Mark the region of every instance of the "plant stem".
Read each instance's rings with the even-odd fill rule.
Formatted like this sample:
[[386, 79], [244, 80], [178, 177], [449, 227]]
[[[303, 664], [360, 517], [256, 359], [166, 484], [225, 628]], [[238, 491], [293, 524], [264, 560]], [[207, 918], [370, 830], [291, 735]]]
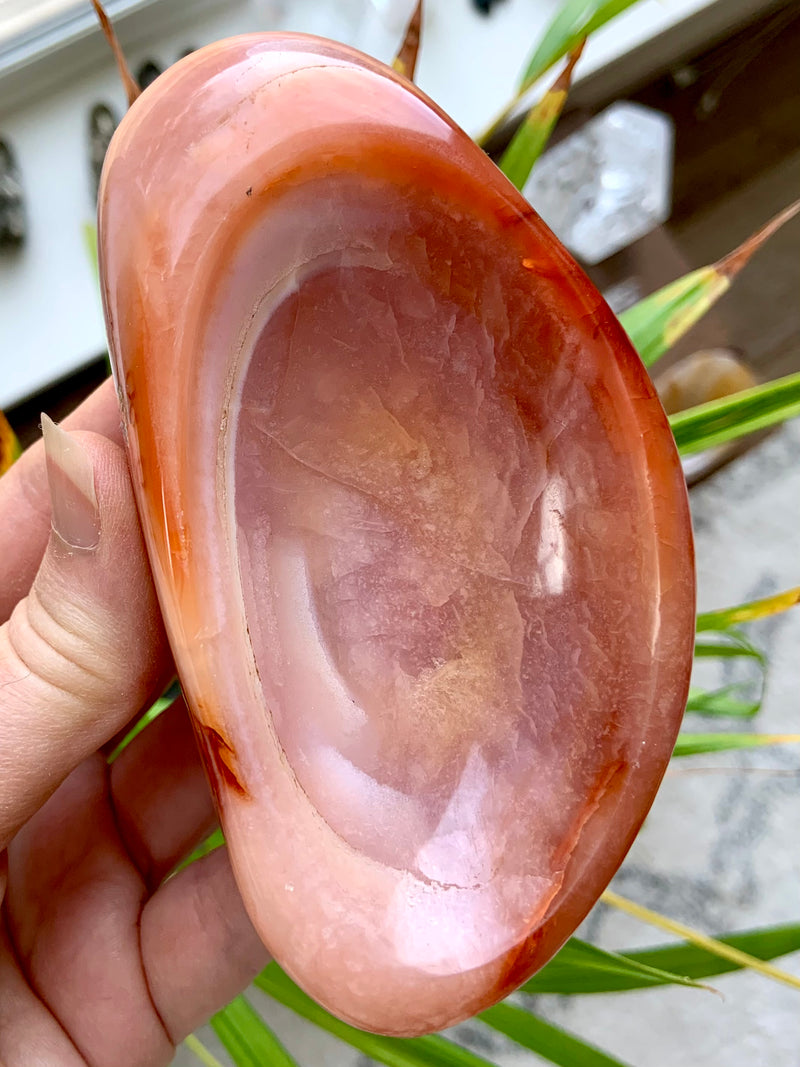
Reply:
[[202, 1043], [194, 1034], [190, 1034], [184, 1040], [184, 1045], [207, 1067], [225, 1067]]

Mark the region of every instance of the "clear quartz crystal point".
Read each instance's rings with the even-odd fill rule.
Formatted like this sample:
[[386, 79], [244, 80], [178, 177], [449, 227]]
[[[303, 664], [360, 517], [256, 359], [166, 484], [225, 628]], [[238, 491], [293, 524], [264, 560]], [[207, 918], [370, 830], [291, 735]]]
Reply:
[[668, 218], [670, 210], [674, 132], [670, 118], [659, 112], [630, 102], [618, 102], [609, 107], [579, 130], [545, 153], [535, 166], [524, 190], [524, 195], [562, 242], [584, 263], [592, 265], [600, 262], [642, 237]]

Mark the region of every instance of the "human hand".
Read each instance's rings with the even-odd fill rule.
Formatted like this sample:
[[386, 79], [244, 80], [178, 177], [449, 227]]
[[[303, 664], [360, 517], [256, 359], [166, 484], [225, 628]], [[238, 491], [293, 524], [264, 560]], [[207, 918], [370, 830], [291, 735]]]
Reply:
[[111, 382], [107, 382], [64, 424], [70, 432], [45, 424], [47, 459], [41, 442], [29, 450], [0, 481], [0, 820], [0, 1065], [11, 1067], [153, 1067], [171, 1062], [175, 1045], [244, 987], [266, 962], [266, 954], [245, 913], [223, 848], [164, 881], [179, 861], [215, 827], [216, 819], [184, 704], [178, 699], [109, 766], [107, 758], [115, 740], [163, 689], [174, 671], [141, 539]]

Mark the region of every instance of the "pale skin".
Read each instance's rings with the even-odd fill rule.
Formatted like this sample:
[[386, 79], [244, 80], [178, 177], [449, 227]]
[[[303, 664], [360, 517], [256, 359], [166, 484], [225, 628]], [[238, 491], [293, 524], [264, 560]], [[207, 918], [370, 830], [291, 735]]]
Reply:
[[247, 985], [268, 959], [245, 913], [223, 848], [164, 882], [166, 875], [217, 823], [184, 704], [177, 702], [109, 767], [106, 757], [114, 742], [161, 691], [174, 672], [141, 539], [111, 382], [107, 382], [63, 424], [93, 474], [99, 530], [96, 546], [75, 548], [51, 526], [51, 498], [43, 443], [35, 444], [0, 481], [0, 1024], [0, 1066], [5, 1067], [153, 1067], [170, 1063], [176, 1044]]

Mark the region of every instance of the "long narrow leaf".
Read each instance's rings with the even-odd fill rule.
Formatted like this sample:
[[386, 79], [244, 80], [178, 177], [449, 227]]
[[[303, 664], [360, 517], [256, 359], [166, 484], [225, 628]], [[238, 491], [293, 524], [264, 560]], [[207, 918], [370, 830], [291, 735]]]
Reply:
[[174, 874], [179, 872], [193, 863], [196, 862], [225, 844], [224, 832], [218, 827], [206, 838], [187, 856], [174, 868]]
[[[755, 663], [758, 679], [753, 683], [735, 683], [710, 691], [694, 687], [690, 689], [686, 711], [704, 715], [744, 718], [752, 717], [760, 710], [765, 690], [768, 663], [764, 654], [752, 644], [746, 636], [737, 629], [732, 628], [715, 633], [706, 630], [707, 635], [696, 638], [694, 653], [695, 659], [707, 659], [712, 658], [724, 660], [739, 658], [749, 659]], [[741, 695], [743, 691], [750, 693], [749, 698]]]
[[559, 1067], [627, 1067], [624, 1063], [562, 1029], [553, 1025], [524, 1009], [507, 1003], [501, 1003], [481, 1013], [479, 1018], [494, 1029], [504, 1034], [520, 1045], [530, 1050]]
[[113, 763], [127, 746], [152, 722], [173, 703], [174, 697], [170, 695], [165, 695], [157, 700], [140, 718], [114, 749], [108, 757], [108, 763]]
[[528, 113], [520, 125], [498, 164], [500, 169], [518, 189], [522, 190], [535, 164], [545, 147], [566, 102], [575, 66], [586, 42], [584, 38], [569, 55], [565, 68], [539, 102]]
[[672, 415], [669, 420], [680, 454], [685, 455], [706, 450], [783, 422], [800, 414], [800, 372]]
[[606, 890], [601, 897], [602, 901], [644, 922], [676, 935], [708, 952], [757, 972], [796, 989], [800, 989], [800, 978], [786, 972], [743, 951], [670, 918], [625, 898], [611, 890]]
[[224, 1067], [217, 1057], [213, 1055], [210, 1051], [194, 1034], [190, 1034], [184, 1040], [183, 1045], [206, 1067]]
[[294, 1012], [375, 1060], [391, 1067], [492, 1067], [489, 1061], [437, 1035], [418, 1038], [403, 1039], [384, 1037], [359, 1030], [332, 1016], [298, 988], [275, 963], [271, 963], [254, 981], [257, 987]]
[[[697, 984], [701, 980], [743, 969], [741, 962], [725, 959], [703, 947], [684, 941], [678, 944], [662, 945], [626, 953], [608, 953], [573, 937], [551, 962], [522, 987], [529, 994], [590, 995], [601, 993], [624, 992], [671, 984]], [[800, 950], [800, 923], [720, 935], [714, 940], [762, 961], [767, 961]]]
[[706, 266], [693, 271], [670, 283], [626, 310], [618, 317], [645, 366], [649, 367], [704, 315], [730, 286], [730, 281], [718, 273], [714, 266]]
[[614, 952], [610, 952], [573, 937], [546, 966], [523, 985], [522, 990], [530, 995], [547, 994], [570, 995], [622, 989], [635, 989], [674, 984], [704, 988], [680, 971], [672, 969], [668, 971]]
[[0, 411], [0, 475], [11, 466], [21, 453], [19, 442], [11, 427], [2, 411]]
[[[649, 966], [678, 972], [694, 979], [710, 978], [741, 969], [742, 963], [729, 959], [725, 959], [701, 946], [687, 942], [683, 942], [624, 953], [629, 961]], [[800, 951], [800, 924], [788, 924], [775, 927], [720, 935], [714, 940], [762, 961], [768, 961], [789, 953]]]
[[485, 146], [502, 128], [512, 116], [528, 89], [561, 59], [576, 48], [580, 41], [635, 3], [638, 0], [567, 0], [550, 23], [536, 49], [527, 64], [515, 94], [487, 129], [476, 139], [479, 145]]
[[731, 607], [698, 614], [696, 622], [697, 633], [708, 631], [724, 631], [745, 622], [749, 622], [768, 617], [790, 609], [800, 604], [800, 586], [763, 598]]
[[94, 277], [99, 286], [100, 281], [98, 253], [98, 245], [97, 228], [94, 223], [86, 222], [83, 225], [83, 232], [84, 244], [92, 269]]
[[237, 1067], [297, 1067], [296, 1061], [292, 1058], [269, 1027], [253, 1008], [244, 996], [239, 996], [211, 1018], [210, 1024], [230, 1055]]
[[414, 11], [409, 22], [400, 48], [392, 64], [394, 70], [412, 82], [414, 78], [420, 43], [423, 6], [423, 0], [418, 0]]
[[91, 0], [103, 33], [110, 47], [117, 65], [119, 75], [126, 93], [129, 106], [133, 104], [142, 91], [131, 72], [119, 41], [102, 3], [97, 0]]
[[694, 652], [695, 658], [727, 658], [750, 657], [763, 661], [763, 655], [756, 650], [748, 651], [736, 645], [721, 641], [696, 641]]
[[560, 59], [575, 48], [581, 39], [585, 38], [631, 6], [637, 0], [568, 0], [561, 7], [545, 32], [524, 70], [520, 83], [520, 92], [523, 92], [551, 68]]
[[[686, 708], [686, 712], [709, 716], [740, 718], [751, 718], [757, 714], [761, 706], [761, 699], [755, 700], [748, 700], [740, 699], [730, 694], [738, 690], [739, 686], [727, 686], [717, 690], [707, 691], [696, 689], [690, 690]], [[679, 742], [688, 735], [683, 735]], [[675, 752], [676, 755], [687, 754]]]
[[[705, 637], [699, 637], [695, 643], [694, 654], [696, 658], [734, 658], [741, 657], [754, 659], [764, 666], [767, 661], [763, 653], [751, 643], [745, 635], [736, 629], [732, 629]], [[711, 633], [709, 628], [705, 633]]]
[[746, 749], [757, 747], [800, 742], [800, 734], [721, 733], [702, 734], [698, 733], [681, 733], [678, 737], [673, 753], [677, 757], [726, 751]]
[[800, 211], [800, 199], [775, 216], [740, 246], [715, 264], [699, 268], [680, 278], [640, 301], [620, 315], [620, 321], [645, 365], [650, 366], [691, 328], [730, 287], [733, 280], [766, 241]]

